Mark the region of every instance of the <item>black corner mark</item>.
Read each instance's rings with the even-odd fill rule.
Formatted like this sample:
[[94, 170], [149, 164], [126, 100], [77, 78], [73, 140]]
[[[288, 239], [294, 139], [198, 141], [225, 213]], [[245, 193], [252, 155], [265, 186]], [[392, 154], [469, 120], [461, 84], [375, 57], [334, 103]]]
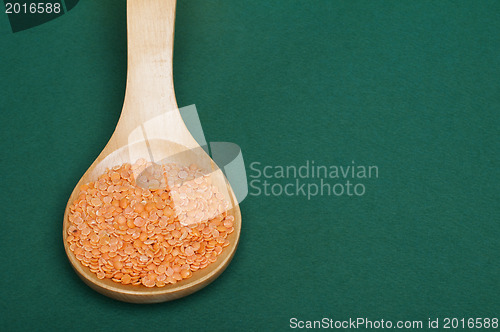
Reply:
[[79, 1], [80, 0], [64, 0], [66, 6], [66, 10], [69, 11], [75, 7]]
[[46, 0], [28, 1], [4, 0], [5, 12], [7, 14], [11, 27], [13, 33], [29, 29], [48, 22], [58, 17], [62, 16], [65, 12], [64, 8], [68, 11], [74, 8], [79, 1], [80, 0]]

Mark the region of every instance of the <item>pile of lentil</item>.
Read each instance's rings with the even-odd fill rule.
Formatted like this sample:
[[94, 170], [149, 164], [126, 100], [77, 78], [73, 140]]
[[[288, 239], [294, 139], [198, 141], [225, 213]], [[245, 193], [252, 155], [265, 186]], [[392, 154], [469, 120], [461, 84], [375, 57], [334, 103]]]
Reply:
[[[154, 287], [162, 287], [191, 277], [193, 272], [204, 268], [217, 260], [224, 248], [230, 244], [227, 236], [233, 232], [234, 217], [227, 214], [229, 204], [225, 197], [210, 181], [210, 176], [205, 174], [195, 165], [185, 167], [175, 164], [153, 165], [142, 159], [135, 163], [119, 165], [105, 171], [98, 180], [81, 186], [79, 196], [70, 206], [67, 242], [70, 249], [75, 255], [77, 259], [100, 279], [108, 278], [118, 283]], [[152, 177], [149, 181], [153, 188], [138, 186], [136, 181], [149, 170]]]

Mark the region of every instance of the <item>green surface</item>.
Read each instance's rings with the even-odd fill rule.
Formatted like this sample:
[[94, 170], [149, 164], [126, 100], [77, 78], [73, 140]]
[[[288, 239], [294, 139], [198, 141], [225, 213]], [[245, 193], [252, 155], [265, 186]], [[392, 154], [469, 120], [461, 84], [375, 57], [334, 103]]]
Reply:
[[127, 304], [108, 299], [82, 284], [65, 257], [61, 236], [63, 211], [73, 187], [107, 142], [119, 117], [124, 94], [126, 71], [126, 2], [84, 1], [57, 19], [22, 32], [11, 33], [6, 14], [0, 14], [0, 96], [2, 115], [0, 138], [3, 180], [1, 193], [0, 314], [1, 331], [107, 331], [144, 330], [229, 331], [240, 330], [273, 331], [288, 329], [291, 316], [307, 321], [327, 317], [340, 320], [363, 317], [396, 321], [500, 316], [499, 134], [500, 82], [500, 1], [487, 1], [179, 1], [177, 12], [174, 69], [176, 92], [179, 106], [196, 105], [208, 141], [232, 141], [241, 147], [247, 167], [256, 160], [265, 165], [302, 165], [308, 160], [320, 165], [377, 165], [380, 178], [365, 181], [367, 194], [357, 197], [248, 196], [241, 205], [243, 224], [240, 246], [230, 267], [213, 283], [199, 292], [178, 301], [154, 305]]

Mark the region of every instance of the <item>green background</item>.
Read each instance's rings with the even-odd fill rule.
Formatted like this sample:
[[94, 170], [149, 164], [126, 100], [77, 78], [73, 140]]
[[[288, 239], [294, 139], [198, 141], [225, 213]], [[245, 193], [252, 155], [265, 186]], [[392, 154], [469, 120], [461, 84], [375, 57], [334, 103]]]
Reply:
[[208, 141], [228, 141], [240, 145], [250, 175], [249, 164], [258, 160], [263, 165], [302, 165], [308, 160], [325, 165], [378, 165], [380, 178], [365, 181], [366, 195], [359, 197], [281, 197], [249, 196], [241, 205], [243, 224], [240, 245], [231, 265], [215, 282], [199, 292], [177, 301], [153, 305], [137, 305], [118, 302], [96, 293], [81, 282], [66, 259], [61, 237], [64, 206], [75, 184], [105, 145], [117, 122], [123, 101], [126, 75], [126, 1], [81, 1], [68, 13], [45, 24], [13, 34], [5, 14], [0, 14], [0, 77], [2, 173], [0, 251], [1, 330], [103, 330], [273, 331], [289, 329], [289, 318], [312, 320], [327, 317], [339, 320], [361, 317], [396, 321], [500, 316], [499, 136], [500, 80], [500, 1], [263, 1], [178, 1], [174, 63], [174, 81], [179, 106], [196, 105]]

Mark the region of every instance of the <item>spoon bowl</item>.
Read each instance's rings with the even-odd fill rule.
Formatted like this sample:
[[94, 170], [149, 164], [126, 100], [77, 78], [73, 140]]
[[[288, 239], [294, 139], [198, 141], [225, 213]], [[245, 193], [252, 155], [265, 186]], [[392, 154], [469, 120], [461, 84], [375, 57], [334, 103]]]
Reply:
[[[66, 253], [73, 268], [83, 281], [93, 289], [105, 295], [122, 301], [138, 303], [150, 303], [168, 301], [188, 295], [206, 286], [220, 275], [231, 261], [237, 246], [241, 229], [241, 213], [235, 196], [224, 174], [190, 134], [183, 121], [178, 109], [173, 88], [172, 63], [175, 9], [175, 0], [127, 0], [128, 61], [127, 84], [125, 98], [121, 116], [114, 132], [105, 148], [82, 177], [71, 194], [64, 214], [63, 231], [63, 239]], [[210, 174], [211, 183], [224, 195], [229, 204], [228, 214], [234, 217], [234, 231], [226, 237], [230, 243], [222, 252], [215, 261], [204, 268], [194, 272], [190, 278], [162, 287], [146, 287], [142, 285], [123, 285], [106, 278], [100, 279], [79, 261], [69, 247], [67, 240], [70, 223], [69, 218], [71, 205], [78, 197], [81, 185], [97, 180], [106, 170], [125, 163], [134, 164], [139, 158], [155, 164], [174, 163], [184, 166], [195, 164], [206, 174]]]

